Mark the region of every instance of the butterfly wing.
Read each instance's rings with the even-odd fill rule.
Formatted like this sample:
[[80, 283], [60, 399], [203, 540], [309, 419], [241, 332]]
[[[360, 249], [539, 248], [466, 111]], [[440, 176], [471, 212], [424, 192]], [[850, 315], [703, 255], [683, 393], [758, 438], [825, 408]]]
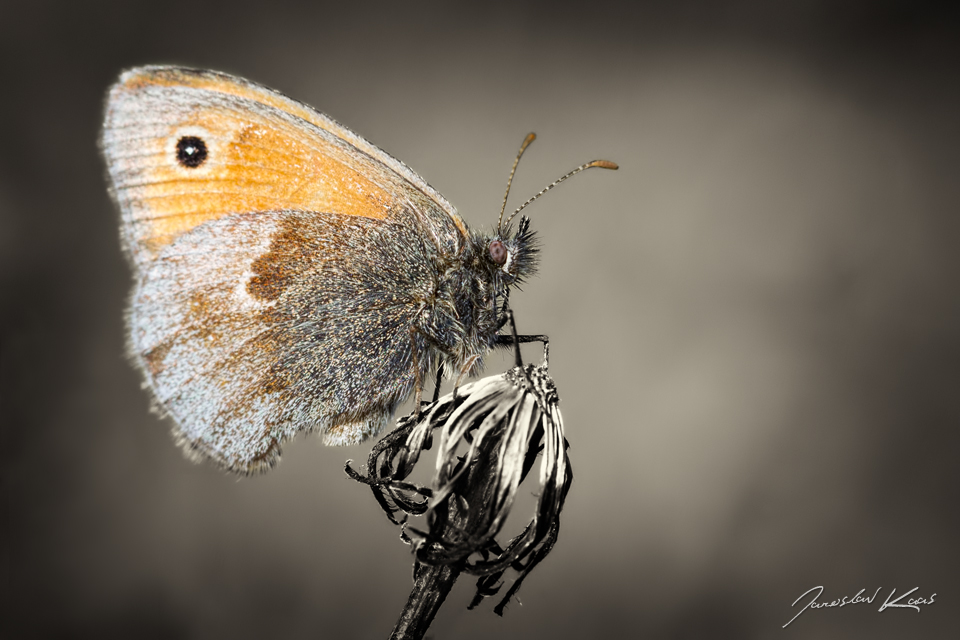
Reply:
[[429, 294], [422, 283], [431, 281], [427, 264], [420, 258], [425, 247], [410, 227], [336, 214], [286, 211], [229, 215], [200, 226], [165, 247], [144, 274], [135, 293], [130, 316], [132, 345], [160, 405], [175, 418], [178, 440], [191, 451], [204, 454], [232, 469], [246, 471], [272, 465], [279, 454], [280, 444], [302, 430], [323, 430], [327, 444], [352, 444], [378, 432], [414, 384], [411, 327], [418, 308], [417, 299]]
[[[115, 197], [120, 205], [124, 242], [138, 268], [143, 266], [176, 237], [206, 221], [239, 212], [278, 210], [330, 211], [355, 216], [393, 221], [412, 210], [420, 217], [419, 223], [439, 248], [456, 248], [468, 231], [454, 208], [412, 170], [359, 136], [310, 107], [254, 83], [216, 72], [167, 67], [144, 67], [125, 72], [109, 92], [102, 142]], [[181, 141], [198, 140], [205, 146], [202, 162], [195, 164], [181, 162]]]
[[174, 417], [178, 439], [190, 451], [213, 458], [228, 468], [246, 472], [269, 466], [278, 458], [281, 443], [301, 430], [322, 430], [329, 444], [355, 443], [380, 430], [413, 386], [415, 359], [424, 372], [431, 359], [422, 338], [409, 330], [432, 289], [435, 256], [457, 252], [467, 231], [454, 209], [404, 165], [321, 114], [265, 88], [221, 74], [166, 68], [144, 68], [125, 73], [109, 94], [102, 143], [114, 194], [120, 206], [122, 238], [139, 275], [129, 316], [131, 349], [162, 409]]

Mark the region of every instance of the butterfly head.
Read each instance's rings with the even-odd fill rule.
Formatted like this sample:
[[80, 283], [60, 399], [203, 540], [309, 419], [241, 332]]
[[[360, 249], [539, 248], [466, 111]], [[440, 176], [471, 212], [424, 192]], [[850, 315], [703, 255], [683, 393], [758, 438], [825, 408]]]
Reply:
[[537, 270], [537, 245], [533, 232], [529, 230], [529, 219], [525, 216], [521, 217], [515, 233], [513, 232], [511, 222], [525, 208], [547, 192], [571, 177], [589, 168], [618, 169], [616, 163], [604, 160], [596, 160], [586, 163], [562, 176], [523, 203], [505, 219], [506, 206], [515, 171], [525, 150], [537, 137], [531, 132], [523, 141], [508, 178], [506, 191], [498, 220], [496, 235], [488, 241], [486, 248], [488, 261], [496, 267], [498, 284], [502, 283], [506, 287], [520, 283]]
[[520, 221], [515, 232], [509, 224], [499, 230], [497, 234], [488, 240], [486, 248], [487, 257], [492, 265], [500, 281], [507, 286], [521, 283], [536, 272], [537, 266], [538, 243], [534, 232], [529, 229], [530, 223], [529, 219], [525, 215]]

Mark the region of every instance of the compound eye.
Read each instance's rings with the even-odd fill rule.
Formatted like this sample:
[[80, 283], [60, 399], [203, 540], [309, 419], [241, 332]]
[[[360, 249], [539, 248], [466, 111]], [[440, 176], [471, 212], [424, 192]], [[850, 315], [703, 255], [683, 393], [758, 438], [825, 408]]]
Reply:
[[495, 264], [502, 266], [506, 263], [508, 255], [508, 251], [505, 245], [499, 240], [493, 240], [490, 244], [488, 249], [490, 257]]

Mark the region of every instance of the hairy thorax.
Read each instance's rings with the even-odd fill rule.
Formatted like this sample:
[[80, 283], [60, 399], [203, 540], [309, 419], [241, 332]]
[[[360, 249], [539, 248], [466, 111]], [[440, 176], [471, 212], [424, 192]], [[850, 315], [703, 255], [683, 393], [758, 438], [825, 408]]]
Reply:
[[497, 276], [473, 245], [469, 244], [460, 255], [453, 257], [441, 257], [436, 263], [433, 293], [424, 300], [415, 328], [425, 339], [427, 348], [442, 359], [456, 373], [469, 364], [468, 374], [477, 374], [482, 367], [482, 358], [493, 344], [498, 326], [495, 299]]

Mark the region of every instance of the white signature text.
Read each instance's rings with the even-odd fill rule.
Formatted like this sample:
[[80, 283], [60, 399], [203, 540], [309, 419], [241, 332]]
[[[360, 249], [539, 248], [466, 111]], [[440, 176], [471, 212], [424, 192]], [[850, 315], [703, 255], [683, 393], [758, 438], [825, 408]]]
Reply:
[[[782, 627], [784, 628], [789, 625], [808, 609], [817, 609], [839, 607], [857, 604], [873, 604], [882, 587], [877, 588], [873, 595], [864, 596], [866, 589], [862, 589], [853, 597], [844, 596], [838, 599], [822, 602], [818, 601], [824, 590], [824, 586], [818, 586], [810, 589], [799, 596], [791, 606], [795, 606], [808, 595], [814, 593], [813, 597]], [[920, 589], [916, 587], [896, 597], [896, 588], [893, 589], [879, 608], [878, 613], [890, 608], [906, 608], [913, 609], [920, 613], [920, 606], [933, 604], [937, 594], [933, 593], [928, 597], [919, 597], [907, 598], [912, 594]]]

